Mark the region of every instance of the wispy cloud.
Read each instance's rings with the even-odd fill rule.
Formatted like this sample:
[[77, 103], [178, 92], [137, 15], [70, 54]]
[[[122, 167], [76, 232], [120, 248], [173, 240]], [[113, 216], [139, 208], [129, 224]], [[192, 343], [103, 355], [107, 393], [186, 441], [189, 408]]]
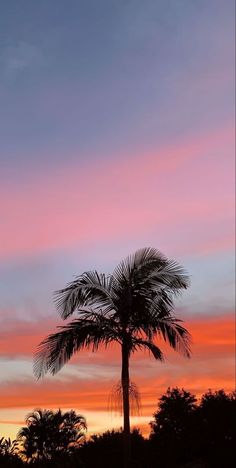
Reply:
[[[111, 239], [134, 238], [139, 242], [156, 237], [158, 231], [159, 238], [166, 239], [171, 235], [171, 244], [174, 239], [190, 252], [196, 249], [196, 245], [202, 249], [226, 247], [231, 245], [233, 206], [231, 199], [233, 192], [233, 180], [232, 176], [233, 164], [231, 145], [233, 133], [230, 128], [221, 132], [211, 134], [201, 140], [186, 141], [174, 147], [160, 149], [155, 152], [138, 155], [113, 162], [104, 162], [99, 165], [91, 164], [81, 169], [76, 165], [59, 169], [39, 177], [32, 178], [25, 187], [12, 186], [9, 194], [9, 185], [1, 187], [1, 198], [5, 200], [2, 210], [2, 244], [0, 255], [4, 257], [20, 254], [29, 255], [57, 248], [73, 248], [93, 242], [95, 238], [101, 242], [107, 242]], [[179, 235], [180, 229], [182, 233], [181, 239]], [[214, 162], [214, 172], [211, 171]], [[198, 183], [201, 179], [201, 189]], [[209, 183], [212, 189], [209, 193]], [[174, 236], [173, 231], [179, 233]]]
[[34, 66], [36, 62], [40, 60], [42, 56], [42, 53], [39, 48], [29, 43], [20, 40], [17, 44], [11, 45], [6, 46], [3, 50], [0, 57], [0, 64], [2, 65], [3, 71], [7, 76], [11, 75], [11, 74], [15, 75], [21, 72]]

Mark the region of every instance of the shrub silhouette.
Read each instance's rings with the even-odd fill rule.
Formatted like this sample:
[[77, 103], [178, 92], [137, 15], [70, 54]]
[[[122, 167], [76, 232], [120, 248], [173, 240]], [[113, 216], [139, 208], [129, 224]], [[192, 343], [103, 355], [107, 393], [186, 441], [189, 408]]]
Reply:
[[[100, 435], [94, 434], [96, 435], [91, 436], [90, 440], [84, 444], [80, 451], [80, 457], [86, 468], [92, 468], [96, 466], [96, 468], [121, 468], [123, 465], [123, 455], [122, 451], [123, 445], [123, 434], [122, 430], [118, 431], [111, 430], [113, 431], [107, 431]], [[146, 468], [146, 456], [148, 441], [144, 439], [139, 430], [135, 429], [131, 433], [131, 464], [132, 468]]]

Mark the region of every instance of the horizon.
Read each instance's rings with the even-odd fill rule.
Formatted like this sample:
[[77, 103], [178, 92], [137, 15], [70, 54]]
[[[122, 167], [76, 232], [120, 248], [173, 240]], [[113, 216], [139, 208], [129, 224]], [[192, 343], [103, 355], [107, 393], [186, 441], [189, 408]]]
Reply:
[[158, 363], [146, 353], [136, 353], [131, 359], [131, 380], [137, 384], [141, 395], [142, 413], [130, 419], [146, 435], [159, 398], [170, 387], [182, 387], [199, 397], [209, 389], [230, 391], [234, 390], [235, 278], [234, 249], [235, 236], [234, 169], [235, 132], [234, 87], [234, 0], [198, 0], [164, 1], [142, 0], [88, 2], [59, 0], [53, 5], [44, 0], [36, 4], [26, 0], [23, 8], [17, 0], [9, 4], [2, 3], [0, 22], [1, 39], [0, 50], [1, 141], [0, 146], [1, 177], [0, 310], [0, 359], [1, 363], [0, 408], [0, 435], [14, 438], [26, 415], [37, 407], [52, 409], [74, 409], [86, 417], [90, 434], [120, 427], [123, 420], [109, 411], [109, 395], [120, 378], [120, 354], [116, 347], [94, 353], [84, 351], [79, 353], [56, 375], [36, 381], [32, 368], [33, 355], [39, 342], [63, 323], [53, 303], [53, 292], [63, 287], [77, 275], [89, 270], [111, 273], [118, 262], [139, 248], [149, 246], [156, 248], [168, 257], [176, 259], [190, 273], [191, 285], [176, 302], [176, 316], [182, 320], [193, 336], [192, 357], [188, 361], [162, 344], [166, 359], [164, 363]]

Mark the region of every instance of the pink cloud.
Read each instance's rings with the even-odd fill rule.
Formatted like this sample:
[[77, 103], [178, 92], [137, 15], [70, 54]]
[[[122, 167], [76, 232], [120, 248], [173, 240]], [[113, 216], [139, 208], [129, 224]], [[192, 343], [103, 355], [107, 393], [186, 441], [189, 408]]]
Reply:
[[[232, 131], [228, 129], [213, 135], [208, 135], [196, 141], [185, 142], [174, 147], [161, 148], [155, 152], [129, 157], [121, 157], [114, 161], [89, 164], [81, 170], [78, 166], [59, 169], [53, 173], [31, 179], [24, 187], [14, 186], [2, 186], [0, 195], [4, 203], [2, 207], [2, 224], [0, 256], [26, 255], [61, 248], [72, 248], [93, 243], [121, 239], [146, 239], [155, 238], [157, 231], [163, 239], [171, 231], [172, 240], [176, 233], [187, 225], [193, 228], [187, 235], [190, 248], [193, 248], [199, 236], [198, 232], [194, 235], [198, 223], [205, 224], [208, 231], [219, 226], [218, 232], [211, 232], [210, 239], [200, 239], [200, 245], [203, 250], [209, 242], [217, 248], [229, 248], [232, 242], [229, 225], [233, 215], [231, 193], [233, 189], [230, 185], [232, 168], [231, 163], [230, 149], [232, 144]], [[228, 180], [228, 188], [224, 188]]]

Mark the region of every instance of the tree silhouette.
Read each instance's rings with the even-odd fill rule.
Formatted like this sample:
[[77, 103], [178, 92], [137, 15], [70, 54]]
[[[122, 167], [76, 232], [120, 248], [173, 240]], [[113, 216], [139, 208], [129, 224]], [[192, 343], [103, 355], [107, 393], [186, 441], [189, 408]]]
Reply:
[[[171, 389], [169, 387], [166, 392], [159, 400], [158, 409], [154, 414], [154, 420], [150, 423], [151, 427], [150, 441], [152, 442], [153, 447], [159, 450], [159, 458], [164, 458], [166, 465], [162, 462], [162, 466], [174, 466], [175, 460], [187, 460], [191, 456], [195, 449], [195, 444], [197, 428], [195, 417], [196, 407], [197, 409], [195, 396], [186, 390], [176, 387]], [[166, 447], [170, 448], [166, 453]]]
[[198, 418], [201, 423], [201, 435], [200, 439], [201, 451], [206, 458], [210, 466], [219, 467], [223, 466], [232, 467], [236, 465], [236, 455], [235, 451], [236, 439], [236, 392], [227, 394], [222, 389], [214, 392], [210, 390], [202, 396], [198, 410]]
[[203, 394], [199, 404], [196, 404], [196, 398], [188, 391], [176, 387], [172, 389], [168, 388], [166, 393], [159, 400], [158, 408], [154, 415], [154, 419], [151, 423], [152, 430], [150, 436], [149, 456], [151, 457], [150, 466], [155, 466], [155, 460], [158, 460], [159, 465], [163, 468], [185, 466], [183, 463], [187, 463], [186, 467], [195, 466], [213, 468], [220, 468], [224, 466], [228, 468], [234, 467], [236, 463], [235, 455], [236, 433], [235, 423], [236, 417], [236, 404], [235, 393], [227, 394], [222, 389], [215, 392], [209, 391]]
[[85, 272], [65, 288], [56, 292], [56, 305], [62, 318], [66, 319], [76, 311], [79, 317], [63, 327], [59, 327], [59, 331], [48, 336], [45, 340], [41, 342], [36, 353], [34, 364], [34, 372], [38, 378], [43, 376], [48, 371], [55, 375], [74, 353], [84, 348], [90, 348], [95, 352], [101, 344], [106, 347], [115, 341], [121, 346], [121, 358], [122, 362], [121, 379], [123, 404], [125, 468], [129, 466], [130, 450], [130, 392], [131, 386], [129, 374], [129, 360], [132, 353], [139, 349], [148, 349], [157, 360], [163, 361], [163, 354], [155, 342], [156, 337], [161, 336], [174, 349], [180, 352], [186, 357], [190, 357], [190, 335], [173, 313], [173, 300], [175, 295], [188, 287], [189, 279], [182, 267], [176, 262], [168, 259], [158, 251], [152, 248], [145, 248], [137, 251], [134, 255], [130, 256], [120, 263], [111, 275], [100, 274], [96, 271]]
[[178, 439], [183, 438], [183, 434], [188, 426], [189, 418], [193, 413], [196, 408], [196, 397], [186, 390], [176, 387], [174, 388], [168, 388], [166, 393], [159, 399], [159, 409], [154, 414], [154, 420], [150, 424], [152, 429], [151, 438], [156, 436], [160, 439], [162, 436], [167, 440], [174, 437]]
[[56, 411], [36, 409], [26, 417], [26, 422], [27, 426], [24, 427], [18, 432], [17, 439], [23, 459], [30, 461], [44, 461], [53, 459], [59, 454], [70, 451], [72, 449], [78, 447], [80, 440], [84, 435], [84, 432], [86, 428], [86, 422], [84, 417], [75, 413], [75, 411], [70, 411], [62, 414], [61, 410]]
[[23, 466], [23, 465], [19, 457], [17, 456], [18, 452], [17, 446], [17, 442], [18, 441], [14, 440], [13, 441], [9, 438], [0, 437], [0, 466], [3, 467], [18, 467]]

